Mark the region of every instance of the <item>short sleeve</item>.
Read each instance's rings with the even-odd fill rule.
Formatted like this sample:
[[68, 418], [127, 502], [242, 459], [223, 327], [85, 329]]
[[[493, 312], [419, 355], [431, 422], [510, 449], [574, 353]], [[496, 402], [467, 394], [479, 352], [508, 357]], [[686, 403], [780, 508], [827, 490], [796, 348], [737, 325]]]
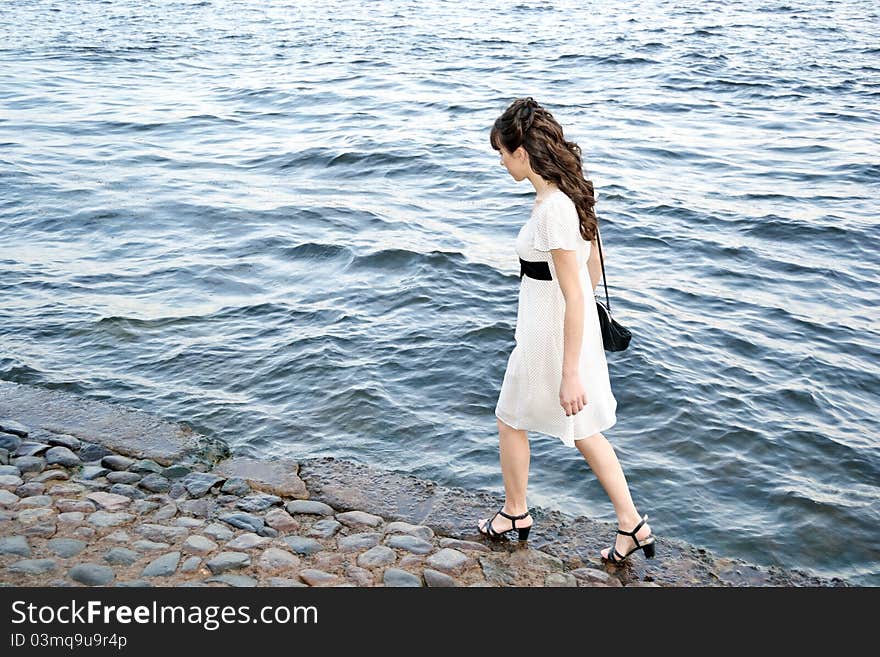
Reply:
[[548, 251], [555, 249], [577, 250], [580, 240], [580, 234], [579, 217], [574, 203], [566, 195], [558, 194], [554, 197], [547, 199], [539, 209], [536, 220], [533, 242], [534, 249], [541, 251]]

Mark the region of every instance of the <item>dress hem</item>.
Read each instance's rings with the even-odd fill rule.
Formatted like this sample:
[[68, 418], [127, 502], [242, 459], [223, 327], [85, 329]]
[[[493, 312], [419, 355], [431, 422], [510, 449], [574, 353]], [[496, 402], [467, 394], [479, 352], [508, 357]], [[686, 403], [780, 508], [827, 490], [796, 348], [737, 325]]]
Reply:
[[574, 442], [588, 438], [598, 433], [606, 431], [616, 425], [617, 421], [616, 413], [613, 414], [610, 423], [584, 436], [569, 440], [562, 436], [536, 428], [528, 427], [517, 427], [506, 419], [496, 410], [495, 416], [513, 429], [517, 430], [532, 431], [540, 434], [557, 438], [564, 444], [571, 447], [575, 447]]

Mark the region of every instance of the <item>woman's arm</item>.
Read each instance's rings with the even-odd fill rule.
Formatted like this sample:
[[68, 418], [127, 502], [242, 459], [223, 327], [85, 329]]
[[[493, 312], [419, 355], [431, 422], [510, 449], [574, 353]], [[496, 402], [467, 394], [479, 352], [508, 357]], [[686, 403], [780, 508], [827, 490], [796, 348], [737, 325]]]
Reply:
[[562, 372], [563, 376], [578, 373], [583, 334], [584, 314], [584, 297], [578, 272], [577, 252], [572, 250], [555, 249], [551, 251], [559, 284], [565, 299], [564, 326], [564, 348]]
[[592, 286], [592, 290], [595, 294], [595, 290], [599, 283], [601, 278], [602, 270], [599, 254], [599, 248], [596, 240], [594, 239], [591, 243], [590, 255], [588, 259], [587, 266]]

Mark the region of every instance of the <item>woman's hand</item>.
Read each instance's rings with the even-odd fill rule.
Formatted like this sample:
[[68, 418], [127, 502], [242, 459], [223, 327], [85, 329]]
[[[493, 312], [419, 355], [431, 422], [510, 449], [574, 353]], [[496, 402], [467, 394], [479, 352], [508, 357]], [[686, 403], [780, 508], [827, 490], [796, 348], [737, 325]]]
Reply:
[[567, 374], [563, 375], [559, 393], [560, 403], [568, 416], [574, 415], [583, 409], [587, 402], [587, 396], [578, 373]]

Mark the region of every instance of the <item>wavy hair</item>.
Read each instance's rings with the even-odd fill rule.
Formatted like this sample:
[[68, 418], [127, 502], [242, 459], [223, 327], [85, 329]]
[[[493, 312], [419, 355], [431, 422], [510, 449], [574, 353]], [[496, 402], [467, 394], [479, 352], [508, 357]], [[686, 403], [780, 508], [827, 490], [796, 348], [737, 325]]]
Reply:
[[509, 153], [521, 146], [527, 151], [531, 168], [545, 180], [555, 183], [575, 204], [579, 216], [581, 235], [588, 241], [592, 241], [598, 231], [598, 220], [594, 211], [595, 200], [593, 183], [584, 176], [580, 146], [576, 143], [565, 139], [563, 129], [550, 112], [530, 96], [514, 100], [501, 116], [496, 119], [490, 133], [490, 141], [492, 148], [499, 152], [501, 144]]

